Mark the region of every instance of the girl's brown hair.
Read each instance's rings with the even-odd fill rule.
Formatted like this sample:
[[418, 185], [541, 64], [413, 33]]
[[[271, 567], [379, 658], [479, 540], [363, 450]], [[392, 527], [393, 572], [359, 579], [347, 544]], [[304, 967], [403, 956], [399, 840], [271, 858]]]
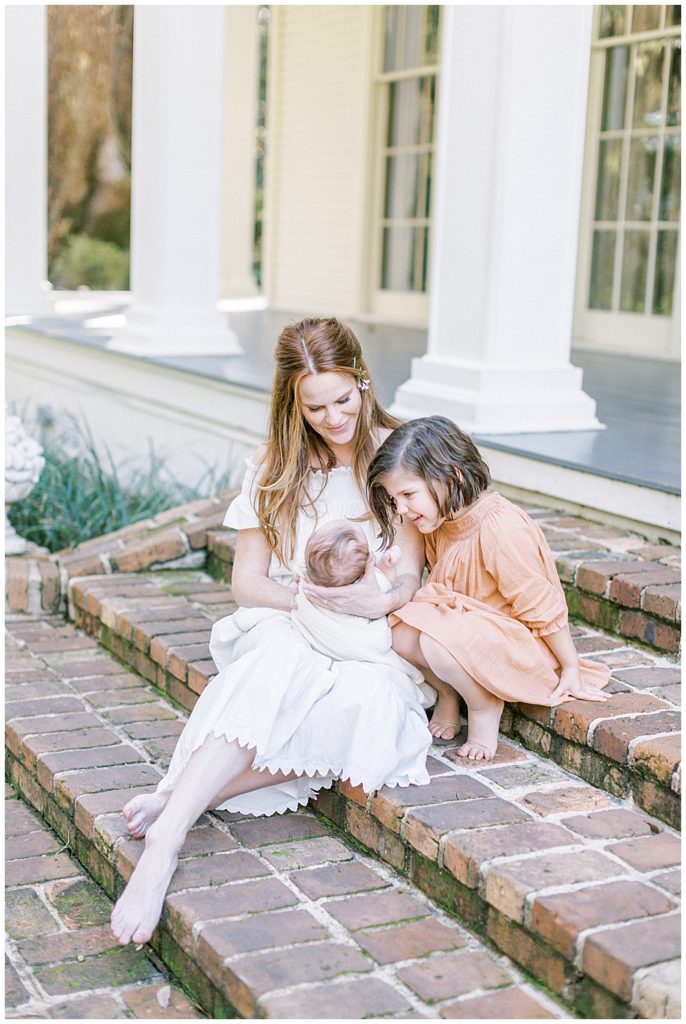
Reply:
[[[307, 318], [284, 328], [279, 337], [275, 352], [276, 369], [272, 390], [266, 451], [257, 487], [256, 510], [262, 529], [270, 548], [284, 564], [294, 555], [298, 514], [301, 508], [312, 508], [336, 462], [335, 456], [325, 441], [304, 419], [299, 398], [299, 383], [306, 375], [333, 372], [352, 375], [357, 383], [369, 382], [361, 393], [362, 403], [355, 431], [352, 469], [361, 494], [365, 493], [367, 469], [376, 449], [373, 431], [379, 428], [395, 428], [400, 422], [382, 409], [378, 402], [359, 342], [351, 329], [336, 319]], [[324, 472], [321, 487], [313, 494], [312, 467]]]
[[[432, 416], [409, 421], [394, 430], [379, 448], [369, 466], [367, 478], [368, 507], [379, 523], [384, 548], [392, 543], [394, 535], [393, 522], [397, 515], [395, 503], [382, 484], [382, 478], [400, 467], [423, 480], [437, 505], [441, 516], [446, 518], [460, 509], [472, 504], [489, 485], [491, 481], [489, 469], [470, 437], [444, 416]], [[445, 496], [441, 501], [433, 485], [438, 481], [444, 486]]]

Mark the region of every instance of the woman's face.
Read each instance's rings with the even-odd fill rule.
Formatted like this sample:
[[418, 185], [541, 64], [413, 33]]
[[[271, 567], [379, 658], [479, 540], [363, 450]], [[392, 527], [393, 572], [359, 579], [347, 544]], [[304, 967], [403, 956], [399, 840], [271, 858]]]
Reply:
[[330, 446], [348, 445], [353, 439], [362, 404], [362, 397], [357, 385], [357, 380], [353, 375], [331, 371], [319, 374], [309, 374], [299, 382], [299, 397], [304, 419]]

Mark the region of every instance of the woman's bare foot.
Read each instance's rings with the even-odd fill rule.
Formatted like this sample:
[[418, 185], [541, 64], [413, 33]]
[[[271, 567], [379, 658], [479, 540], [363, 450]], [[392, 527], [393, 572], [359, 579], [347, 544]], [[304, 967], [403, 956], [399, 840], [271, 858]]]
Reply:
[[490, 700], [484, 702], [480, 708], [468, 708], [468, 734], [466, 742], [456, 749], [459, 756], [474, 760], [491, 760], [495, 755], [497, 750], [499, 725], [504, 705], [502, 700], [489, 694]]
[[151, 832], [146, 839], [146, 847], [123, 893], [115, 905], [111, 917], [111, 929], [120, 944], [125, 945], [131, 941], [137, 944], [148, 942], [160, 918], [166, 892], [177, 865], [177, 851], [169, 843], [153, 837]]
[[458, 734], [461, 728], [460, 717], [460, 701], [458, 693], [450, 688], [449, 692], [438, 691], [438, 698], [429, 725], [429, 730], [434, 739], [445, 742], [452, 741]]
[[122, 810], [122, 814], [128, 821], [128, 833], [136, 838], [143, 838], [150, 827], [157, 819], [164, 809], [171, 794], [170, 790], [169, 792], [138, 795], [129, 800]]

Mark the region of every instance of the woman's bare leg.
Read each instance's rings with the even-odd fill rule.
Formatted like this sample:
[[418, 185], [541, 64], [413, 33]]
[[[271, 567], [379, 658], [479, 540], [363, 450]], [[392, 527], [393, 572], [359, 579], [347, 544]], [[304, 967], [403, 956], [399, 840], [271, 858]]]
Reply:
[[192, 755], [158, 817], [147, 829], [144, 851], [124, 892], [114, 907], [111, 922], [113, 933], [121, 944], [147, 942], [159, 921], [166, 892], [177, 864], [177, 856], [188, 831], [205, 810], [212, 808], [241, 793], [297, 778], [295, 774], [256, 772], [251, 769], [255, 751], [211, 735]]
[[465, 700], [468, 710], [468, 734], [466, 742], [456, 750], [459, 755], [471, 759], [492, 759], [497, 751], [499, 726], [504, 706], [504, 701], [492, 694], [473, 679], [441, 644], [424, 634], [420, 634], [419, 643], [426, 662], [433, 672], [452, 686]]
[[437, 690], [438, 699], [429, 724], [429, 730], [436, 739], [449, 741], [455, 738], [460, 730], [460, 708], [459, 695], [453, 687], [435, 674], [427, 662], [420, 645], [420, 631], [402, 622], [392, 627], [393, 650], [420, 669], [431, 686]]

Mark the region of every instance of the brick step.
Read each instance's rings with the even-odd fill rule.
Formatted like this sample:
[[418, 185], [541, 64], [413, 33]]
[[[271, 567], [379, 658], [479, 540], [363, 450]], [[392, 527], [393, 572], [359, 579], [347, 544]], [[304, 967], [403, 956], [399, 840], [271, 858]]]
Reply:
[[[527, 508], [528, 513], [540, 524], [554, 553], [572, 617], [668, 655], [679, 654], [681, 549], [668, 544], [649, 543], [639, 535], [549, 509]], [[205, 567], [217, 580], [229, 582], [235, 547], [235, 532], [221, 527], [226, 508], [235, 491], [227, 491], [215, 498], [193, 502], [51, 556], [7, 558], [6, 563], [6, 596], [10, 611], [57, 612], [65, 608], [69, 579], [84, 575], [138, 572], [152, 568]]]
[[[366, 856], [317, 815], [302, 811], [269, 818], [252, 818], [223, 812], [204, 814], [185, 842], [152, 946], [210, 1017], [335, 1018], [567, 1018], [576, 1014], [531, 981], [508, 957], [490, 948], [424, 894], [382, 860]], [[24, 616], [8, 623], [7, 766], [13, 784], [76, 855], [93, 879], [114, 899], [121, 891], [142, 852], [143, 844], [127, 836], [119, 809], [132, 794], [152, 791], [183, 726], [184, 715], [87, 637], [58, 620], [27, 620]], [[569, 982], [560, 996], [620, 1007], [622, 1015], [651, 1010], [659, 1001], [673, 1009], [674, 991], [662, 965], [638, 971], [627, 1004], [613, 999], [595, 981], [570, 967]], [[145, 960], [130, 948], [107, 955], [107, 928], [51, 948], [49, 935], [23, 952], [60, 959], [60, 970], [46, 970], [63, 981], [65, 959], [72, 979], [100, 977], [113, 960]], [[670, 925], [676, 909], [672, 895], [652, 879], [641, 885], [628, 877], [625, 862], [615, 859], [616, 873], [652, 924]], [[54, 855], [39, 842], [25, 848], [20, 877], [54, 878], [78, 870], [64, 852]], [[148, 999], [147, 1017], [163, 1017]], [[666, 958], [660, 952], [649, 964]]]
[[[663, 656], [646, 653], [588, 627], [572, 627], [577, 647], [585, 656], [611, 665], [614, 673], [608, 689], [614, 694], [607, 703], [568, 702], [555, 709], [523, 704], [508, 704], [502, 721], [501, 732], [620, 799], [633, 800], [637, 807], [678, 828], [680, 821], [680, 674], [677, 666]], [[101, 642], [109, 651], [189, 711], [216, 670], [207, 646], [212, 622], [236, 609], [228, 587], [197, 571], [86, 577], [71, 582], [71, 612], [76, 624]]]

